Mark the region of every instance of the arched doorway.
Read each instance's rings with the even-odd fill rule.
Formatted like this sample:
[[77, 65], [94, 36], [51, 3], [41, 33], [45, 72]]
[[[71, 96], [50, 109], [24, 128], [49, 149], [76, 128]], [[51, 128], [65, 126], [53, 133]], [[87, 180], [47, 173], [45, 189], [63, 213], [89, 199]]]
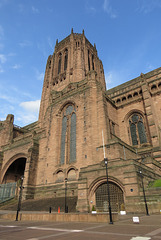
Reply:
[[12, 182], [17, 182], [20, 178], [23, 174], [24, 175], [25, 168], [26, 162], [26, 158], [22, 157], [17, 159], [8, 167], [8, 168], [3, 178], [2, 184], [4, 184]]
[[[122, 189], [116, 184], [112, 182], [109, 182], [110, 195], [111, 205], [112, 212], [119, 212], [124, 204], [124, 200], [123, 193]], [[95, 194], [96, 209], [101, 212], [108, 212], [108, 198], [107, 183], [103, 183], [96, 189]]]

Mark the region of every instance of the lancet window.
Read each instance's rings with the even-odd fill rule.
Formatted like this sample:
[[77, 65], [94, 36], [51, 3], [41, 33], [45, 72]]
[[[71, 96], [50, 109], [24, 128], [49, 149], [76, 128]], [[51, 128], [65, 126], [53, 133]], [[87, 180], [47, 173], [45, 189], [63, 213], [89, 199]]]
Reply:
[[66, 48], [65, 52], [64, 61], [64, 71], [66, 71], [68, 62], [68, 50]]
[[58, 75], [61, 71], [61, 64], [62, 58], [62, 54], [60, 52], [58, 60]]
[[140, 116], [142, 115], [138, 113], [134, 113], [130, 116], [129, 120], [129, 124], [130, 132], [131, 137], [132, 145], [136, 146], [139, 145], [146, 143], [147, 143], [147, 136], [144, 120], [142, 116]]
[[88, 49], [88, 68], [90, 72], [90, 53]]
[[62, 164], [75, 162], [76, 160], [76, 111], [73, 105], [69, 104], [71, 105], [66, 106], [63, 111], [62, 114], [62, 123], [61, 142], [61, 146], [60, 163]]

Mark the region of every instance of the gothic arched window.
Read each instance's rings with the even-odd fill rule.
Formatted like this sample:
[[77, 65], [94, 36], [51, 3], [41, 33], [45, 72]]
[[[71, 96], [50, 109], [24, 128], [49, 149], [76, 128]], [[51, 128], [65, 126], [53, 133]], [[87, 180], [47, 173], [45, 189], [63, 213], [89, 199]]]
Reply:
[[143, 118], [140, 114], [136, 113], [135, 113], [131, 115], [129, 119], [130, 134], [131, 134], [132, 145], [140, 145], [144, 143], [147, 143], [147, 138], [146, 134], [145, 127], [144, 123]]
[[58, 75], [61, 71], [61, 64], [62, 58], [62, 54], [60, 52], [58, 60]]
[[76, 113], [75, 113], [76, 111], [73, 105], [68, 105], [68, 106], [64, 108], [63, 112], [62, 125], [61, 142], [61, 146], [60, 163], [62, 164], [67, 163], [71, 163], [76, 161]]
[[64, 70], [65, 72], [67, 68], [68, 58], [68, 50], [66, 48], [65, 52], [64, 63]]

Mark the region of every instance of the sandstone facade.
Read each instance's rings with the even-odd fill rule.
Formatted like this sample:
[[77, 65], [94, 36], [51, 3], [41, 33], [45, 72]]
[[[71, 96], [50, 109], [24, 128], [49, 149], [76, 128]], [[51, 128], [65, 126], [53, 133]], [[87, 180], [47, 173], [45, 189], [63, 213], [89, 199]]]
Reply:
[[150, 190], [149, 183], [161, 177], [161, 113], [160, 109], [161, 103], [161, 68], [151, 71], [112, 89], [106, 90], [103, 65], [97, 54], [96, 46], [91, 44], [83, 34], [77, 34], [72, 31], [70, 35], [60, 42], [56, 42], [54, 53], [48, 58], [46, 68], [38, 121], [22, 128], [13, 125], [14, 116], [9, 114], [5, 121], [0, 121], [0, 184], [16, 181], [24, 174], [24, 187], [23, 199], [51, 197], [64, 197], [65, 179], [67, 179], [67, 197], [77, 196], [76, 207], [78, 211], [85, 212], [90, 211], [95, 204], [97, 211], [108, 211], [106, 168], [104, 162], [104, 157], [108, 158], [108, 175], [111, 197], [112, 211], [120, 211], [123, 205], [128, 212], [144, 211], [144, 203], [140, 172], [144, 178], [144, 183], [148, 196], [150, 212], [158, 211], [161, 205], [158, 193]]

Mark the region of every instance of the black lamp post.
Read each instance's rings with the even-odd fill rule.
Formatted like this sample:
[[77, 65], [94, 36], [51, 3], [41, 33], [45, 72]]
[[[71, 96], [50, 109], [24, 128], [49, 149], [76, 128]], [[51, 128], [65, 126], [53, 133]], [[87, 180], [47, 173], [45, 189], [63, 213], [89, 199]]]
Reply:
[[68, 213], [67, 198], [67, 178], [65, 178], [65, 213]]
[[149, 216], [148, 208], [146, 198], [144, 186], [143, 177], [141, 169], [139, 172], [140, 174], [142, 184], [143, 192], [144, 200], [146, 211], [146, 215]]
[[20, 188], [19, 197], [17, 209], [16, 217], [16, 221], [18, 221], [18, 218], [19, 212], [21, 208], [21, 203], [22, 195], [22, 191], [24, 187], [23, 186], [23, 182], [24, 176], [21, 176], [20, 181], [21, 181], [20, 184]]
[[109, 210], [110, 224], [113, 224], [112, 218], [111, 205], [110, 196], [110, 192], [108, 178], [108, 168], [107, 170], [108, 159], [106, 158], [104, 158], [104, 161], [106, 168], [107, 184], [107, 188], [108, 198]]

